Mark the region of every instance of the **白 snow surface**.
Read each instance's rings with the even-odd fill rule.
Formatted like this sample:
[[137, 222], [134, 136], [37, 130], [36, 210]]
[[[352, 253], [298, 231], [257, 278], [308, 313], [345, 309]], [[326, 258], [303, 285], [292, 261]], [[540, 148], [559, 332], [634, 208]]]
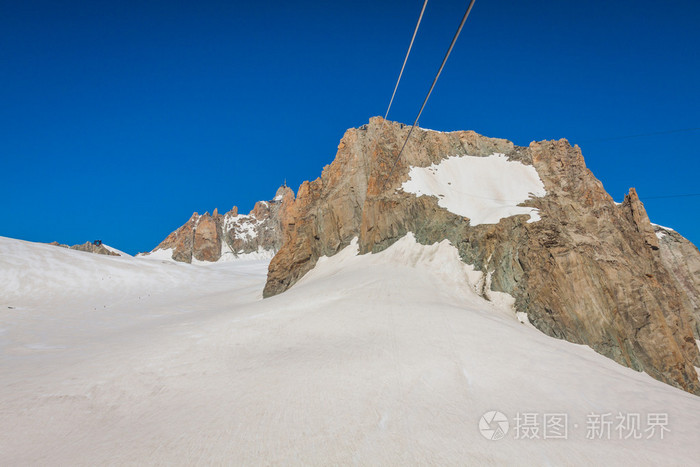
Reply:
[[109, 251], [121, 256], [127, 257], [132, 256], [122, 251], [110, 246], [103, 243], [102, 246], [103, 246]]
[[450, 157], [428, 167], [410, 167], [409, 179], [402, 186], [403, 191], [420, 196], [424, 195], [438, 197], [438, 205], [460, 216], [468, 217], [472, 226], [483, 224], [496, 224], [502, 219], [510, 216], [527, 214], [531, 216], [528, 222], [534, 222], [540, 219], [538, 209], [530, 207], [517, 206], [532, 196], [541, 197], [547, 195], [544, 186], [535, 168], [517, 161], [512, 161], [502, 154], [496, 153], [486, 157], [458, 156]]
[[[226, 241], [222, 241], [221, 257], [216, 261], [219, 262], [240, 261], [259, 260], [270, 261], [275, 254], [274, 249], [266, 250], [260, 245], [256, 251], [246, 253], [240, 252], [235, 254]], [[193, 257], [193, 263], [204, 265], [212, 264], [212, 262], [200, 261], [196, 261]]]
[[[373, 465], [694, 465], [700, 455], [700, 399], [621, 366], [585, 347], [547, 337], [529, 325], [521, 324], [503, 296], [489, 303], [477, 294], [481, 274], [459, 261], [456, 250], [446, 242], [421, 247], [409, 235], [382, 253], [358, 256], [356, 244], [330, 258], [325, 258], [287, 293], [260, 300], [268, 263], [260, 261], [219, 263], [205, 267], [181, 263], [95, 255], [0, 237], [0, 427], [0, 465], [96, 465], [100, 464]], [[586, 440], [588, 414], [638, 414], [667, 413], [669, 433], [662, 438], [618, 440], [612, 427], [612, 439]], [[514, 439], [514, 420], [517, 413], [567, 414], [569, 422], [568, 440]], [[499, 442], [484, 439], [477, 428], [480, 416], [495, 409], [509, 417], [511, 429]]]
[[140, 259], [159, 260], [168, 260], [173, 261], [172, 256], [174, 250], [171, 248], [161, 248], [150, 252], [140, 253], [136, 257]]

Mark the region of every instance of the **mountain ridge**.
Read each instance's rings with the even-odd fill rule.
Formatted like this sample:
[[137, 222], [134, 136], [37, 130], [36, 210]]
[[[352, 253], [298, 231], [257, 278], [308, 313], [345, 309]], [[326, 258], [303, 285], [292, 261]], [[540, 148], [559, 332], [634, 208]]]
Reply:
[[480, 272], [482, 297], [504, 292], [514, 298], [514, 312], [525, 314], [535, 327], [551, 336], [586, 345], [621, 364], [692, 393], [700, 394], [700, 384], [695, 367], [700, 365], [700, 356], [695, 339], [700, 339], [700, 253], [691, 242], [671, 230], [652, 225], [634, 188], [617, 204], [586, 166], [579, 147], [565, 140], [533, 142], [525, 148], [504, 139], [483, 136], [471, 131], [442, 132], [417, 128], [399, 161], [395, 158], [411, 127], [374, 116], [366, 125], [347, 130], [339, 144], [337, 155], [316, 180], [303, 182], [296, 193], [284, 185], [276, 192], [276, 203], [259, 201], [248, 216], [239, 216], [236, 208], [223, 215], [194, 213], [187, 223], [172, 233], [151, 252], [185, 262], [202, 261], [213, 262], [263, 251], [271, 258], [263, 296], [270, 297], [286, 291], [312, 269], [321, 256], [333, 256], [357, 238], [360, 254], [380, 252], [411, 232], [420, 244], [428, 245], [447, 240], [457, 248], [462, 261]]
[[[458, 248], [461, 259], [483, 273], [489, 290], [508, 293], [515, 298], [515, 311], [527, 313], [530, 321], [548, 335], [587, 345], [622, 364], [699, 395], [700, 385], [694, 365], [700, 366], [700, 357], [693, 335], [696, 317], [687, 293], [664, 265], [657, 237], [636, 191], [632, 188], [619, 206], [585, 165], [580, 149], [564, 140], [536, 142], [522, 148], [506, 140], [482, 136], [472, 131], [441, 132], [417, 129], [398, 162], [395, 158], [411, 127], [374, 116], [367, 125], [347, 131], [340, 142], [336, 157], [317, 180], [302, 183], [283, 229], [284, 244], [271, 261], [264, 296], [269, 297], [285, 291], [312, 269], [320, 256], [332, 256], [358, 237], [360, 254], [381, 251], [412, 231], [419, 243], [427, 245], [447, 239]], [[496, 223], [472, 225], [470, 219], [440, 205], [441, 197], [449, 198], [448, 182], [435, 188], [446, 192], [433, 196], [412, 194], [403, 189], [413, 167], [436, 167], [452, 156], [501, 159], [535, 168], [547, 193], [514, 204], [534, 209], [539, 219], [519, 214], [499, 218]], [[498, 186], [501, 173], [493, 169], [491, 184]]]
[[170, 234], [150, 252], [141, 254], [138, 256], [156, 256], [181, 262], [190, 263], [194, 261], [209, 262], [236, 259], [243, 257], [252, 257], [271, 258], [281, 246], [282, 241], [281, 224], [289, 205], [294, 199], [294, 192], [285, 184], [278, 189], [274, 198], [268, 201], [258, 201], [248, 215], [239, 214], [236, 206], [222, 216], [215, 208], [211, 215], [207, 212], [201, 215], [195, 211], [188, 221]]

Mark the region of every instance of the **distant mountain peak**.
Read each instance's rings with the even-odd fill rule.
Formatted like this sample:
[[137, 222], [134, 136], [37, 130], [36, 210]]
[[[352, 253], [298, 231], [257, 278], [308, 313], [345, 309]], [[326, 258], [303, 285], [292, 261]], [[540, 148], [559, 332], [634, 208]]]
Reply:
[[274, 199], [267, 201], [258, 201], [248, 215], [240, 215], [236, 206], [222, 216], [215, 207], [211, 215], [207, 212], [201, 216], [195, 211], [186, 223], [174, 231], [153, 250], [149, 253], [141, 254], [145, 256], [153, 255], [160, 257], [167, 256], [176, 261], [190, 263], [194, 261], [213, 262], [244, 258], [271, 258], [283, 244], [282, 225], [289, 206], [294, 202], [294, 192], [284, 185], [276, 191]]
[[83, 244], [78, 244], [71, 246], [59, 243], [55, 241], [48, 244], [57, 246], [74, 250], [92, 253], [114, 256], [121, 256], [120, 252], [112, 248], [104, 245], [101, 241], [97, 240], [92, 242], [86, 242]]

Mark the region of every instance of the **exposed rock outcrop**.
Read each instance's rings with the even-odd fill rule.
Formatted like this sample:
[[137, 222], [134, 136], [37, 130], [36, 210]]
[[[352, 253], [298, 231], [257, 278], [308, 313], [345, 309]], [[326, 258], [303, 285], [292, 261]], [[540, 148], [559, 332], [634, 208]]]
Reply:
[[217, 223], [218, 212], [211, 216], [206, 213], [200, 217], [194, 229], [194, 236], [192, 250], [192, 254], [195, 259], [202, 261], [207, 261], [211, 262], [216, 261], [220, 258], [222, 251], [222, 244], [221, 237], [219, 233], [221, 222]]
[[87, 252], [106, 255], [115, 256], [121, 256], [120, 254], [113, 251], [107, 248], [100, 242], [87, 242], [83, 244], [78, 244], [71, 246], [63, 244], [56, 242], [51, 242], [50, 245], [52, 245], [71, 249], [79, 251]]
[[190, 263], [194, 260], [212, 262], [253, 254], [270, 258], [281, 246], [283, 242], [281, 226], [294, 200], [294, 193], [290, 188], [283, 186], [278, 189], [274, 198], [269, 201], [258, 201], [249, 215], [239, 215], [237, 206], [222, 216], [216, 208], [211, 215], [207, 213], [200, 215], [195, 212], [186, 223], [172, 233], [151, 252], [168, 252], [173, 260]]
[[[546, 334], [587, 345], [616, 361], [690, 392], [700, 394], [700, 384], [693, 365], [700, 361], [692, 330], [694, 309], [686, 287], [698, 287], [685, 280], [686, 274], [669, 272], [663, 239], [660, 243], [633, 188], [622, 204], [616, 205], [600, 183], [586, 167], [581, 152], [565, 140], [534, 142], [524, 148], [502, 139], [488, 138], [469, 131], [444, 133], [416, 128], [395, 168], [393, 162], [411, 127], [374, 117], [364, 127], [348, 130], [339, 144], [335, 161], [324, 169], [320, 178], [302, 184], [283, 221], [283, 246], [271, 261], [264, 296], [272, 296], [289, 288], [314, 266], [320, 256], [336, 254], [358, 236], [361, 253], [381, 251], [411, 231], [423, 245], [447, 239], [457, 248], [462, 259], [484, 273], [492, 290], [509, 293], [515, 298], [516, 311], [526, 312], [532, 323]], [[417, 196], [402, 189], [412, 167], [428, 167], [442, 162], [450, 156], [488, 156], [503, 154], [507, 159], [535, 168], [546, 190], [546, 196], [530, 198], [519, 206], [535, 207], [538, 219], [526, 214], [510, 215], [495, 223], [477, 223], [440, 205], [441, 196]], [[459, 187], [465, 197], [479, 198], [466, 187]], [[687, 265], [690, 276], [697, 278], [695, 266]]]
[[[664, 264], [685, 294], [692, 312], [693, 322], [693, 330], [696, 339], [700, 341], [700, 252], [697, 247], [674, 230], [654, 224], [654, 230], [659, 242], [661, 259]], [[700, 361], [695, 365], [700, 367]]]

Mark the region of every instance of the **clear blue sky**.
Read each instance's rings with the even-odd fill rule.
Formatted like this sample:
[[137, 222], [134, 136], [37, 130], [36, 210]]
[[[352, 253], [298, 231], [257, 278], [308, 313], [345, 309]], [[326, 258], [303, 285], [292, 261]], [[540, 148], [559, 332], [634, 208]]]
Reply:
[[[42, 242], [80, 243], [98, 238], [129, 253], [150, 250], [195, 211], [229, 210], [235, 203], [246, 213], [257, 199], [270, 199], [285, 177], [292, 188], [317, 176], [334, 157], [338, 141], [345, 130], [384, 114], [423, 0], [306, 2], [164, 1], [0, 1], [0, 203], [0, 235]], [[581, 145], [588, 165], [618, 202], [632, 185], [645, 197], [700, 192], [700, 131], [609, 141], [601, 139], [700, 126], [700, 1], [546, 1], [478, 0], [420, 122], [422, 126], [440, 130], [472, 130], [525, 145], [534, 140], [562, 138]], [[467, 5], [468, 1], [434, 0], [430, 2], [389, 118], [411, 124]], [[646, 200], [651, 221], [675, 228], [697, 244], [700, 240], [700, 221], [696, 213], [700, 197]]]

